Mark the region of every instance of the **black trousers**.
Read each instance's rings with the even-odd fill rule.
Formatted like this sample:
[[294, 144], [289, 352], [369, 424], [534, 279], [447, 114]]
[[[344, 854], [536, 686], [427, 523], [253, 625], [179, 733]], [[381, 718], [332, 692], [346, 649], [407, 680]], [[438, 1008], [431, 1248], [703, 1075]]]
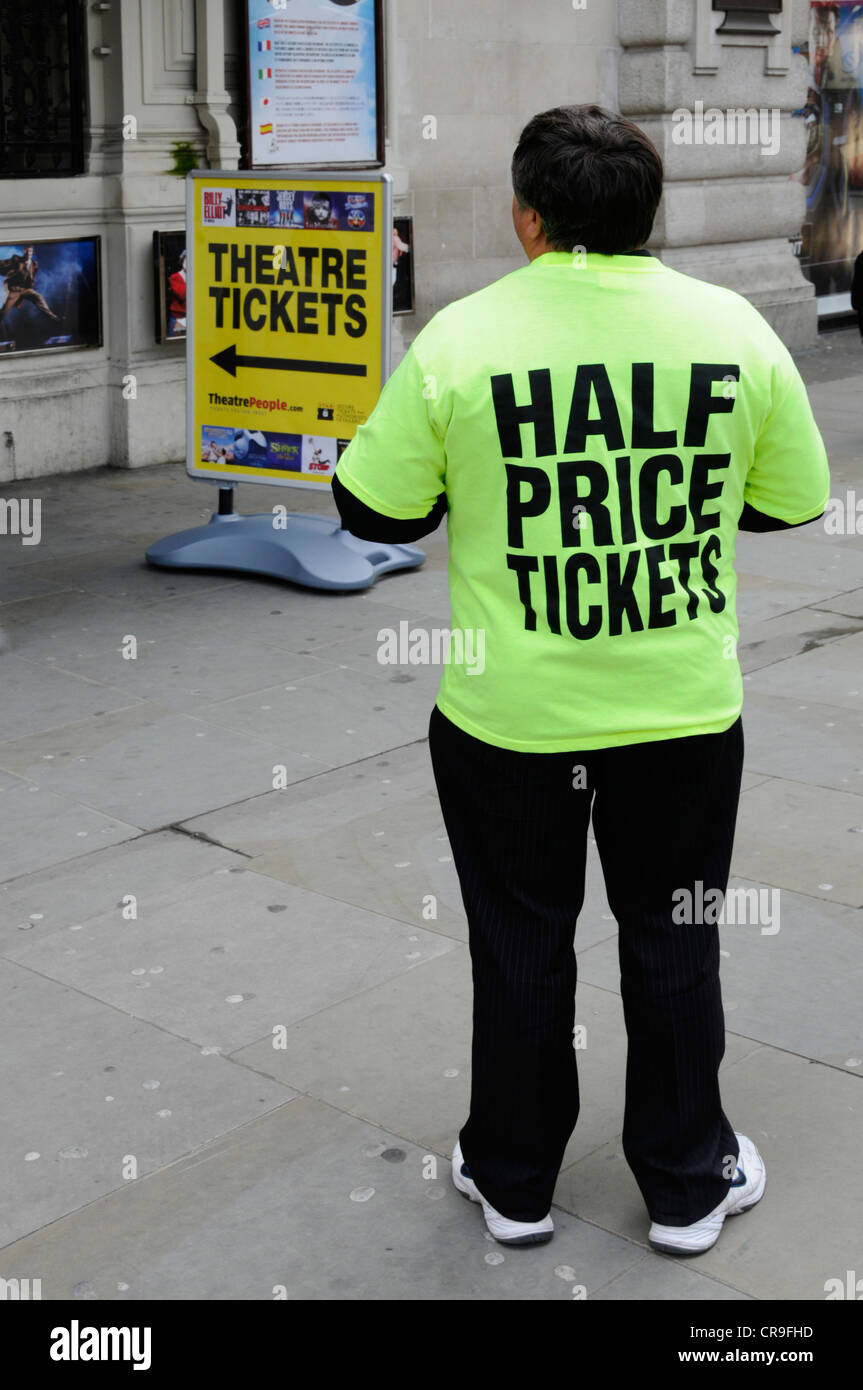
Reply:
[[459, 1135], [464, 1158], [481, 1193], [504, 1217], [533, 1222], [548, 1214], [564, 1151], [579, 1114], [579, 1093], [574, 1037], [576, 970], [573, 933], [584, 896], [587, 835], [591, 814], [610, 906], [618, 923], [622, 1002], [628, 1041], [623, 1150], [654, 1222], [688, 1226], [722, 1202], [733, 1174], [739, 1143], [722, 1109], [717, 1074], [725, 1046], [717, 925], [672, 920], [682, 914], [675, 891], [688, 888], [697, 913], [698, 890], [727, 889], [743, 762], [742, 719], [723, 732], [581, 752], [527, 753], [498, 748], [463, 732], [435, 706], [429, 724], [430, 756], [468, 921], [474, 994], [470, 1114]]

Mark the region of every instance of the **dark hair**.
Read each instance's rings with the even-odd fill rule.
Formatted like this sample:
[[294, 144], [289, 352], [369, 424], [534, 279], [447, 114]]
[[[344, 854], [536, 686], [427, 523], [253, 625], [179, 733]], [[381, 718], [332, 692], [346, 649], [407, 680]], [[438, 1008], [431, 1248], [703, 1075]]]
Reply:
[[522, 132], [512, 160], [512, 185], [519, 206], [531, 208], [540, 216], [550, 249], [571, 251], [576, 247], [604, 254], [617, 254], [643, 246], [650, 234], [662, 191], [663, 168], [661, 157], [645, 133], [630, 121], [591, 104], [555, 108], [534, 116]]

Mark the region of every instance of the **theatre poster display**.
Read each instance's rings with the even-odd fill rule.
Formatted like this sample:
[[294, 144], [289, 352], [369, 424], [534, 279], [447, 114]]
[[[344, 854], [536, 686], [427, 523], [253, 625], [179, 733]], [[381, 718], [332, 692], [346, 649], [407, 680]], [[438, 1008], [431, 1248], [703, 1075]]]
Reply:
[[198, 478], [328, 487], [342, 451], [373, 409], [389, 371], [392, 303], [392, 184], [388, 175], [342, 176], [284, 170], [279, 175], [202, 170], [187, 178], [188, 283], [187, 392], [188, 419], [187, 472]]
[[800, 265], [819, 297], [844, 294], [850, 289], [855, 257], [863, 248], [863, 5], [840, 0], [836, 3], [819, 3], [810, 3], [808, 41], [795, 50], [807, 56], [809, 69], [807, 102], [795, 115], [803, 119], [807, 132], [807, 152], [803, 170], [796, 176], [806, 187], [806, 212], [800, 247]]
[[413, 261], [413, 218], [409, 216], [395, 216], [393, 226], [393, 266], [392, 270], [393, 292], [393, 314], [415, 313]]
[[41, 239], [35, 237], [0, 243], [0, 354], [5, 355], [100, 347], [102, 341], [100, 287], [100, 238]]
[[154, 265], [154, 284], [156, 311], [156, 336], [158, 343], [186, 339], [186, 231], [176, 231], [157, 231], [153, 233]]
[[246, 0], [248, 123], [248, 148], [251, 167], [376, 168], [384, 164], [382, 65], [382, 0]]

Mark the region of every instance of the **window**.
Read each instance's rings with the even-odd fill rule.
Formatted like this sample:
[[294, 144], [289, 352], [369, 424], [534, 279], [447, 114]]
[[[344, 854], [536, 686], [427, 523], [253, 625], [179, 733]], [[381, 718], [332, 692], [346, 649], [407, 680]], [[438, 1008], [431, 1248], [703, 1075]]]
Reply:
[[83, 7], [79, 0], [18, 0], [0, 5], [0, 177], [11, 178], [62, 176], [84, 172], [84, 93], [85, 45]]

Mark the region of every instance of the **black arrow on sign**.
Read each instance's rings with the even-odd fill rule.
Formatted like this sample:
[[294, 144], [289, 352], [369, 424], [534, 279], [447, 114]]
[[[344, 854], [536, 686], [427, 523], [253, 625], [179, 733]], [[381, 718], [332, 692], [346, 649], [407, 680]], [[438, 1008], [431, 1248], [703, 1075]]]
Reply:
[[268, 357], [238, 354], [236, 345], [230, 345], [211, 357], [211, 361], [235, 378], [238, 367], [321, 373], [350, 376], [367, 376], [367, 368], [365, 364]]

